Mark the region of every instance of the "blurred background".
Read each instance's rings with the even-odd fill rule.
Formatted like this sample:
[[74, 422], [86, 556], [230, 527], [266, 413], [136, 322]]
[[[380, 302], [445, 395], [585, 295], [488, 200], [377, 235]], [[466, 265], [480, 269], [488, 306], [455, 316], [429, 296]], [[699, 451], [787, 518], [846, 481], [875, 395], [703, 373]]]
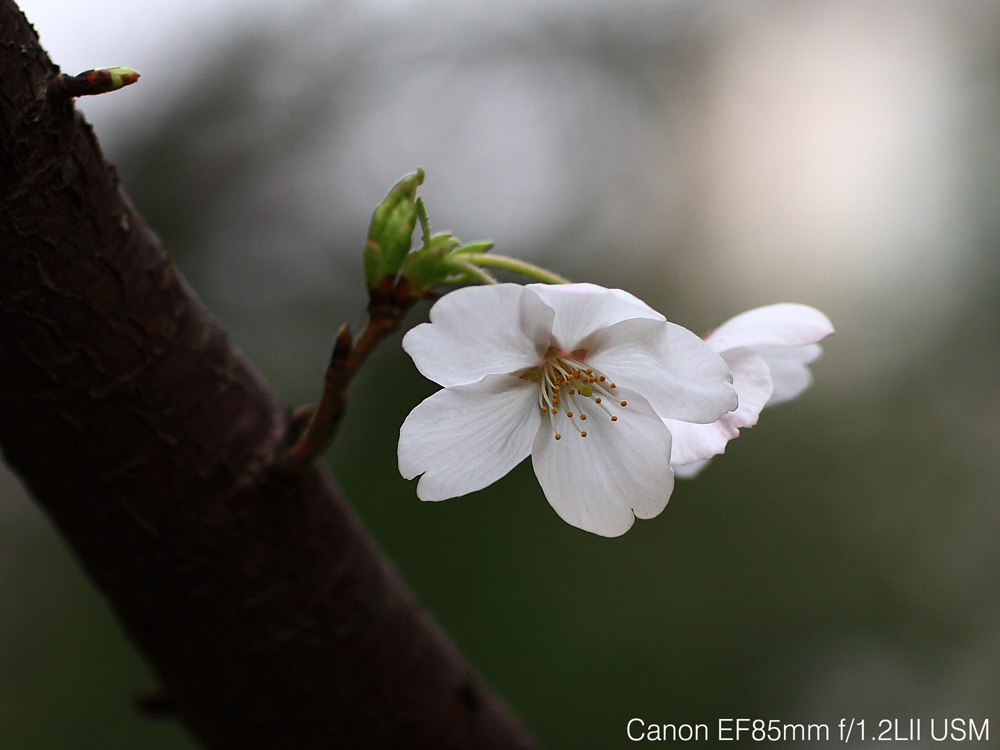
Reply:
[[[625, 747], [628, 719], [689, 724], [739, 716], [834, 724], [841, 718], [990, 718], [993, 741], [1000, 730], [1000, 387], [1000, 14], [995, 3], [705, 1], [515, 0], [506, 3], [402, 0], [296, 0], [284, 3], [172, 0], [127, 3], [97, 20], [91, 6], [55, 0], [22, 0], [53, 60], [70, 73], [104, 65], [131, 65], [143, 73], [138, 86], [80, 103], [137, 206], [236, 342], [290, 404], [315, 402], [333, 334], [341, 323], [364, 323], [361, 253], [371, 210], [398, 178], [422, 165], [431, 222], [579, 280], [626, 288], [699, 334], [750, 307], [784, 300], [812, 304], [827, 313], [838, 329], [815, 368], [815, 386], [797, 401], [770, 410], [695, 481], [679, 482], [664, 514], [611, 541], [575, 530], [550, 511], [526, 463], [482, 493], [438, 504], [422, 504], [396, 470], [395, 438], [408, 411], [432, 391], [393, 339], [378, 352], [352, 387], [350, 412], [328, 462], [362, 517], [422, 600], [488, 680], [550, 748]], [[0, 748], [192, 748], [179, 728], [135, 717], [128, 699], [156, 683], [56, 534], [9, 473], [0, 473]]]

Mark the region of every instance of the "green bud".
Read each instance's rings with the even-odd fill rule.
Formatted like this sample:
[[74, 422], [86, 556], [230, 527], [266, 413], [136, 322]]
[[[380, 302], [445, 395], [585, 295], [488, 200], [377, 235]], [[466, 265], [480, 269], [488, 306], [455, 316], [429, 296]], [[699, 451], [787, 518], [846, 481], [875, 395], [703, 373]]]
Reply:
[[444, 261], [459, 245], [459, 241], [448, 231], [432, 235], [423, 247], [408, 256], [402, 274], [407, 280], [415, 296], [421, 296], [439, 286], [450, 276], [454, 274], [454, 268]]
[[110, 76], [110, 90], [114, 91], [134, 83], [139, 79], [140, 74], [132, 68], [124, 67], [113, 67], [106, 70]]
[[373, 213], [365, 249], [364, 268], [366, 282], [370, 288], [375, 288], [384, 277], [397, 275], [410, 252], [413, 231], [417, 220], [416, 197], [417, 189], [423, 182], [425, 174], [423, 169], [419, 169], [414, 173], [405, 177], [396, 184]]

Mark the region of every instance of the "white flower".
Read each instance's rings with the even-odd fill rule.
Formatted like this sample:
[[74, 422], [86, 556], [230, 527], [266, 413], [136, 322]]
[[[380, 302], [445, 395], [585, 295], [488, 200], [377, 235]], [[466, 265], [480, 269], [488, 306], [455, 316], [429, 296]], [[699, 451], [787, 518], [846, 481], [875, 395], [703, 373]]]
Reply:
[[732, 318], [706, 337], [705, 342], [726, 361], [734, 376], [733, 384], [739, 398], [739, 407], [711, 424], [693, 424], [672, 419], [665, 420], [673, 436], [671, 462], [677, 476], [690, 477], [698, 473], [712, 456], [723, 453], [728, 441], [738, 436], [740, 429], [754, 426], [762, 409], [797, 397], [811, 384], [812, 376], [807, 366], [820, 356], [821, 350], [817, 342], [834, 333], [833, 325], [823, 313], [805, 305], [782, 303], [754, 309]]
[[501, 478], [529, 454], [544, 494], [559, 516], [574, 526], [609, 537], [625, 533], [636, 518], [652, 518], [664, 509], [672, 490], [671, 435], [664, 418], [709, 424], [738, 405], [727, 363], [694, 334], [674, 324], [627, 292], [591, 285], [500, 284], [462, 288], [446, 295], [430, 310], [430, 323], [419, 325], [406, 334], [402, 344], [422, 374], [445, 388], [419, 404], [401, 427], [398, 455], [400, 472], [407, 480], [422, 474], [416, 491], [421, 500], [438, 501], [476, 491]]

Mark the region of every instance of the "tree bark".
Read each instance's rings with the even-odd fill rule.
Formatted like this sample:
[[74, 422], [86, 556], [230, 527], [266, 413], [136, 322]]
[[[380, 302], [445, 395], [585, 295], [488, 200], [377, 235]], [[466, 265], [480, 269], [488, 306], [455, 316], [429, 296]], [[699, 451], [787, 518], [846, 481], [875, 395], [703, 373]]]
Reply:
[[281, 468], [280, 456], [295, 436], [286, 409], [205, 310], [121, 190], [115, 170], [103, 160], [95, 136], [69, 100], [47, 95], [47, 86], [57, 72], [13, 0], [0, 0], [0, 445], [6, 460], [61, 532], [153, 668], [180, 720], [208, 747], [530, 748], [535, 741], [479, 679], [407, 590], [398, 573], [367, 535], [325, 471], [314, 466], [295, 472]]

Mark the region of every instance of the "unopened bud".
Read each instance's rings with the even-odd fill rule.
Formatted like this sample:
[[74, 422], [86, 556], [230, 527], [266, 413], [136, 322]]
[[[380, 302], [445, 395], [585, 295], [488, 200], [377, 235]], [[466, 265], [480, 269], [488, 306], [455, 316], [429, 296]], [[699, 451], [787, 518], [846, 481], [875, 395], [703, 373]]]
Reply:
[[396, 184], [373, 213], [365, 249], [364, 266], [365, 277], [369, 288], [375, 288], [384, 277], [397, 275], [411, 248], [412, 236], [417, 220], [416, 195], [418, 186], [424, 181], [424, 169], [418, 169], [415, 173], [405, 177]]

